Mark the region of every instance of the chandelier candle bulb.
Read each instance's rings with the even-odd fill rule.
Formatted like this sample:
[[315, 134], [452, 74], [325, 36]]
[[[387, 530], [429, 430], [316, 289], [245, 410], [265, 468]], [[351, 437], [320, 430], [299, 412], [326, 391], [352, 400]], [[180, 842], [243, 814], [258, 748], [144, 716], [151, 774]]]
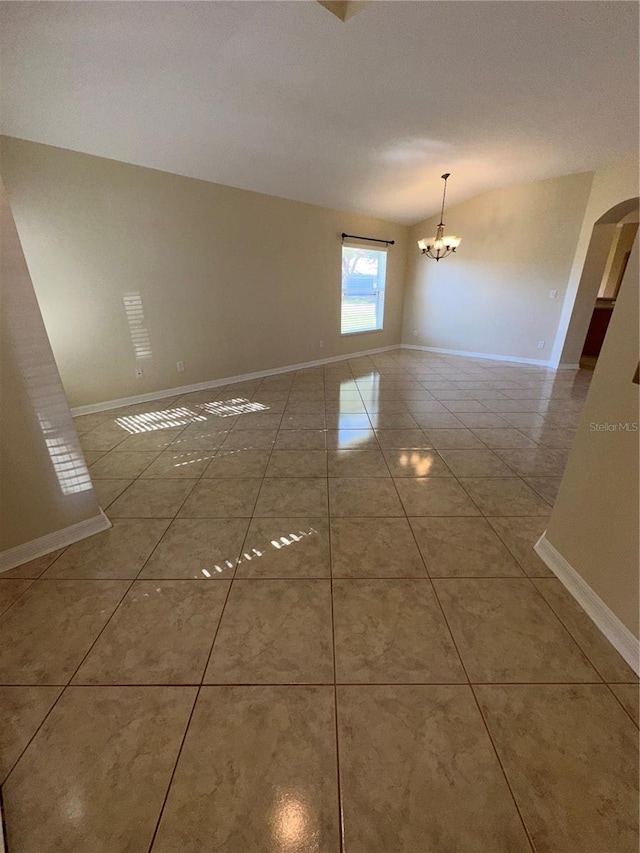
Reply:
[[444, 236], [444, 211], [446, 192], [447, 179], [450, 177], [450, 173], [446, 173], [441, 176], [444, 181], [444, 185], [440, 221], [437, 228], [435, 237], [429, 238], [423, 238], [418, 241], [418, 245], [422, 253], [431, 258], [437, 261], [455, 252], [461, 242], [462, 238], [454, 235]]

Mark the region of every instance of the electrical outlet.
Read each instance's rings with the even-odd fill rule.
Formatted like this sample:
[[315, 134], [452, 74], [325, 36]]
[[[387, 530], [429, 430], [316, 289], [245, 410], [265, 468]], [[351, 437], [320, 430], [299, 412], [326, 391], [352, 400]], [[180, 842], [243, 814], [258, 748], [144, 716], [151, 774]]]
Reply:
[[556, 289], [551, 289], [549, 293], [549, 299], [553, 300], [557, 299], [558, 294], [558, 290]]
[[136, 367], [135, 370], [135, 377], [139, 379], [144, 377], [143, 367]]
[[319, 348], [322, 349], [324, 348], [324, 340], [320, 340], [319, 343]]
[[184, 361], [181, 360], [176, 362], [176, 367], [178, 372], [184, 372], [185, 367], [184, 365]]
[[539, 349], [543, 349], [545, 346], [545, 342], [544, 340], [540, 340], [538, 343], [538, 347]]

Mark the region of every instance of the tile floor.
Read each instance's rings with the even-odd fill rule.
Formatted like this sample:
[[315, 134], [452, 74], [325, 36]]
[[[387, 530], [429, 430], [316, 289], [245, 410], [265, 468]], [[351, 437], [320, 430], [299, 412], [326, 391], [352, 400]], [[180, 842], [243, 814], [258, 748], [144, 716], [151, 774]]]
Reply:
[[339, 853], [543, 853], [638, 853], [637, 739], [638, 688], [635, 676], [531, 549], [549, 517], [591, 375], [400, 350], [75, 419], [100, 501], [114, 528], [0, 577], [0, 769], [9, 853], [204, 853]]

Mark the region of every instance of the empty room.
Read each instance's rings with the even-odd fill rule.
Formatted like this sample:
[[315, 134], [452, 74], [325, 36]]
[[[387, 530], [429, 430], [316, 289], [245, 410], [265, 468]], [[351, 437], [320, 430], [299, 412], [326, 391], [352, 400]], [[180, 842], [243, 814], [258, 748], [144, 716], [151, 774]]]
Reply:
[[0, 853], [638, 853], [639, 635], [639, 4], [633, 0], [450, 0], [137, 2], [0, 0]]

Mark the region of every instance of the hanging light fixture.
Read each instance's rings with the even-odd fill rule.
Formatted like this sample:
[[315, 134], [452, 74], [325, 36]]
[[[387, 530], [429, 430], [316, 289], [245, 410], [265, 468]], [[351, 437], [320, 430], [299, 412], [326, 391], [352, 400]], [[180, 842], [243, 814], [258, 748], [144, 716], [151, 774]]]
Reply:
[[423, 238], [418, 241], [418, 245], [421, 250], [422, 254], [437, 261], [455, 252], [461, 242], [462, 237], [452, 236], [444, 236], [444, 221], [443, 223], [445, 201], [447, 180], [450, 176], [450, 173], [446, 173], [441, 176], [444, 180], [444, 184], [441, 214], [435, 237], [427, 238]]

